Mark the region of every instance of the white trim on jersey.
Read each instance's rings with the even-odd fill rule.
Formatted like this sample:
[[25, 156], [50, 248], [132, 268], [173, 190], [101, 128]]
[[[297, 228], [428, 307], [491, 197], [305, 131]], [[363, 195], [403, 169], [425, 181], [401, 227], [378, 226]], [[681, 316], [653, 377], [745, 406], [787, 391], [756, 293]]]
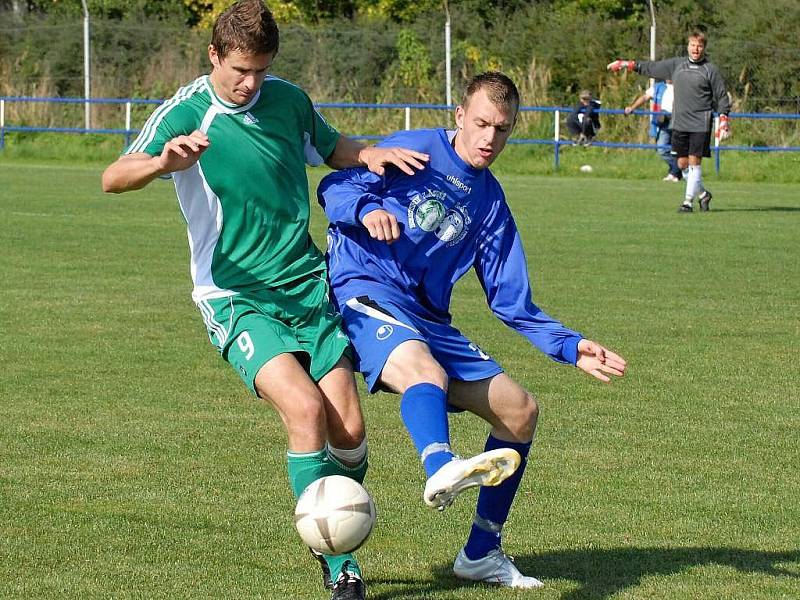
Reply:
[[208, 134], [207, 133], [213, 120], [221, 111], [217, 106], [212, 104], [207, 111], [203, 119], [199, 129], [204, 133]]
[[209, 76], [205, 76], [207, 81], [207, 86], [210, 93], [211, 102], [218, 110], [221, 114], [234, 114], [247, 111], [248, 110], [257, 103], [260, 97], [261, 89], [259, 88], [252, 99], [246, 105], [236, 105], [228, 104], [219, 97], [214, 89]]
[[348, 307], [356, 311], [369, 317], [377, 319], [386, 323], [391, 324], [409, 329], [415, 333], [420, 334], [420, 332], [411, 326], [401, 322], [394, 318], [386, 314], [360, 302], [356, 298], [352, 298], [344, 302]]
[[204, 77], [200, 77], [191, 83], [179, 89], [174, 96], [158, 107], [150, 116], [137, 137], [125, 152], [127, 154], [142, 152], [154, 139], [159, 125], [166, 115], [174, 108], [199, 91], [203, 91], [206, 87], [206, 82]]
[[315, 146], [311, 142], [311, 136], [308, 132], [304, 132], [303, 136], [304, 150], [304, 155], [306, 163], [310, 166], [315, 167], [322, 165], [324, 162], [324, 158], [319, 153]]
[[[174, 173], [173, 178], [180, 208], [187, 223], [187, 234], [190, 251], [190, 272], [194, 286], [192, 297], [195, 302], [206, 299], [224, 297], [234, 295], [233, 291], [223, 289], [215, 284], [211, 268], [215, 249], [221, 233], [223, 224], [223, 212], [218, 196], [210, 189], [199, 162], [188, 169]], [[216, 108], [210, 107], [208, 112], [215, 112]]]

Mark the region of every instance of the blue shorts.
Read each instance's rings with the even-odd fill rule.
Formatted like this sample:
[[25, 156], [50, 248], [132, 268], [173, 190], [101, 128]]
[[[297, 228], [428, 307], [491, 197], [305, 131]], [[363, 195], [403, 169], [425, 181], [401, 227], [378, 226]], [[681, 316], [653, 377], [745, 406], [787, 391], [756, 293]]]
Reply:
[[379, 390], [378, 380], [390, 354], [400, 344], [409, 340], [420, 340], [428, 345], [432, 355], [450, 378], [465, 381], [477, 381], [492, 377], [502, 372], [502, 368], [488, 355], [451, 325], [432, 321], [416, 314], [407, 307], [386, 299], [373, 300], [368, 296], [358, 296], [340, 304], [345, 329], [355, 349], [356, 370], [361, 371], [371, 394]]

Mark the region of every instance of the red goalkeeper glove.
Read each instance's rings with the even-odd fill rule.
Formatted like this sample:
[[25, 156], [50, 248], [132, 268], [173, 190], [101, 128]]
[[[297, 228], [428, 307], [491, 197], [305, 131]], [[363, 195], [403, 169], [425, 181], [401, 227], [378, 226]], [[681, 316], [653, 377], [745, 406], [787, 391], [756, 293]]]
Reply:
[[607, 65], [607, 70], [615, 72], [622, 70], [628, 70], [633, 71], [635, 67], [635, 61], [631, 60], [619, 60], [619, 59], [612, 62]]
[[729, 138], [731, 134], [730, 127], [729, 119], [728, 115], [722, 114], [719, 117], [719, 123], [716, 135], [721, 141], [723, 141]]

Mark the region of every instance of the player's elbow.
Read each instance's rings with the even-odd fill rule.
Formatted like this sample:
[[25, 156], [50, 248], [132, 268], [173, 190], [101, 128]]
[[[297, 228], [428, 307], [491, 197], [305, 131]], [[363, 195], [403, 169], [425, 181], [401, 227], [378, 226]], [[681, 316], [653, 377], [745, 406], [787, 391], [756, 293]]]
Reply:
[[120, 193], [125, 191], [119, 184], [116, 179], [110, 174], [108, 168], [103, 174], [101, 181], [101, 185], [103, 192], [108, 193]]
[[113, 180], [108, 176], [107, 171], [102, 174], [101, 183], [102, 191], [106, 193], [118, 193], [118, 190], [115, 188]]

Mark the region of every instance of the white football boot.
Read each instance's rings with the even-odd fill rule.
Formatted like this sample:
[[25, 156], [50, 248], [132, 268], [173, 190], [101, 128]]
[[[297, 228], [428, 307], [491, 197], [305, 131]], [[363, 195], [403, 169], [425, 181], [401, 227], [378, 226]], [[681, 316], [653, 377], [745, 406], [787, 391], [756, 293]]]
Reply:
[[517, 451], [509, 448], [500, 448], [488, 451], [467, 459], [455, 458], [443, 466], [427, 480], [423, 495], [424, 502], [430, 507], [442, 510], [451, 504], [457, 495], [467, 489], [480, 486], [497, 486], [514, 473], [521, 463], [521, 456]]
[[505, 587], [533, 589], [543, 587], [544, 583], [533, 577], [523, 575], [517, 568], [511, 559], [499, 548], [491, 550], [486, 557], [474, 561], [467, 558], [462, 547], [454, 561], [453, 572], [458, 578], [479, 582], [483, 582]]

